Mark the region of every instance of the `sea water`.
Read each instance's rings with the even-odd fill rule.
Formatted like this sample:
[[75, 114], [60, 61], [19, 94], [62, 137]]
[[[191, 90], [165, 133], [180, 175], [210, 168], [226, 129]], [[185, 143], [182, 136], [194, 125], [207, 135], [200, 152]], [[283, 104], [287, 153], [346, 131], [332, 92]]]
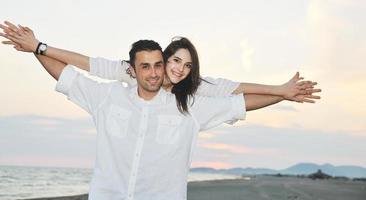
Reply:
[[[0, 166], [0, 200], [7, 200], [31, 198], [64, 196], [84, 194], [88, 193], [89, 185], [92, 173], [92, 169], [65, 168], [35, 167], [11, 166]], [[240, 177], [233, 175], [198, 173], [193, 173], [191, 172], [188, 177], [188, 181], [216, 180], [219, 179], [234, 179]]]

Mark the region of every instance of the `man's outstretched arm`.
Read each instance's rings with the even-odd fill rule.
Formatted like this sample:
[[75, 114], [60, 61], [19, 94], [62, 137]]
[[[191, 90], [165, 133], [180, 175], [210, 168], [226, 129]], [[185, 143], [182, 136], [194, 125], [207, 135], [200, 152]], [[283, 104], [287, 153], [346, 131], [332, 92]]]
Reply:
[[66, 64], [59, 61], [55, 59], [50, 58], [45, 56], [40, 55], [36, 55], [36, 57], [49, 74], [55, 79], [58, 80], [64, 68], [65, 68]]
[[[284, 98], [280, 96], [268, 95], [245, 94], [244, 95], [246, 111], [249, 111], [258, 109], [266, 107], [280, 102], [285, 99]], [[312, 94], [308, 94], [310, 95], [299, 95], [295, 96], [297, 102], [301, 103], [305, 102], [306, 103], [315, 103], [314, 99], [320, 99], [320, 96], [316, 96]]]
[[[7, 44], [11, 44], [16, 46], [17, 50], [28, 52], [35, 52], [37, 48], [39, 42], [36, 38], [33, 32], [30, 28], [20, 26], [18, 27], [11, 23], [5, 20], [4, 25], [0, 23], [0, 27], [5, 34], [0, 35], [10, 40], [2, 43]], [[88, 71], [90, 70], [89, 57], [81, 54], [61, 49], [49, 46], [48, 45], [45, 56], [55, 59], [63, 63], [70, 64], [75, 66], [81, 69]]]

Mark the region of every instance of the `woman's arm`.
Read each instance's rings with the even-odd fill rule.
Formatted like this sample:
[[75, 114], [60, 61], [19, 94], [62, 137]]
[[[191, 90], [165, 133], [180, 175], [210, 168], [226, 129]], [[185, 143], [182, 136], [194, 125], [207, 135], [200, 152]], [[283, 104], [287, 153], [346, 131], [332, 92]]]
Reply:
[[258, 109], [263, 108], [280, 102], [285, 99], [284, 98], [279, 96], [270, 95], [266, 95], [248, 94], [242, 94], [244, 95], [246, 111], [249, 111]]
[[319, 89], [314, 89], [314, 87], [317, 83], [316, 82], [308, 81], [299, 81], [303, 79], [300, 75], [298, 71], [289, 81], [281, 85], [267, 85], [248, 83], [240, 83], [238, 87], [233, 91], [233, 94], [238, 94], [242, 93], [247, 94], [256, 94], [275, 95], [283, 97], [287, 100], [296, 101], [296, 96], [299, 95], [309, 95], [322, 91]]
[[249, 83], [242, 83], [236, 82], [226, 79], [205, 77], [201, 83], [197, 91], [197, 94], [203, 96], [229, 96], [235, 94], [259, 94], [266, 95], [268, 98], [269, 95], [282, 97], [286, 100], [301, 102], [304, 95], [309, 95], [310, 98], [315, 99], [321, 98], [318, 96], [312, 96], [313, 93], [317, 93], [321, 91], [320, 89], [314, 89], [315, 82], [307, 81], [299, 81], [304, 78], [299, 78], [299, 73], [295, 73], [297, 74], [287, 82], [285, 84], [277, 86], [273, 85], [265, 85]]

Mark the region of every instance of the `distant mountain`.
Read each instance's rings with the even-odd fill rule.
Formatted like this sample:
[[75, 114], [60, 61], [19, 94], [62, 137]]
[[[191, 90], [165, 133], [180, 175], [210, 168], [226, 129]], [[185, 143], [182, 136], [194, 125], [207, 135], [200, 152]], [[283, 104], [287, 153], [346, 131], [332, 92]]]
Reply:
[[302, 174], [306, 175], [312, 173], [313, 173], [319, 169], [325, 173], [330, 175], [333, 176], [344, 176], [352, 178], [359, 177], [366, 177], [366, 168], [361, 167], [357, 166], [334, 166], [330, 164], [319, 165], [311, 163], [301, 163], [280, 171], [280, 173], [289, 174]]
[[301, 175], [308, 175], [317, 172], [319, 169], [323, 172], [332, 176], [343, 176], [351, 178], [357, 178], [366, 177], [366, 168], [361, 167], [357, 166], [334, 166], [330, 164], [326, 164], [320, 165], [312, 163], [300, 163], [285, 169], [281, 170], [277, 170], [262, 168], [238, 168], [224, 169], [202, 168], [194, 168], [190, 169], [191, 172], [208, 173], [230, 174], [239, 175], [245, 174], [249, 175], [266, 174], [275, 174], [282, 173], [280, 174]]

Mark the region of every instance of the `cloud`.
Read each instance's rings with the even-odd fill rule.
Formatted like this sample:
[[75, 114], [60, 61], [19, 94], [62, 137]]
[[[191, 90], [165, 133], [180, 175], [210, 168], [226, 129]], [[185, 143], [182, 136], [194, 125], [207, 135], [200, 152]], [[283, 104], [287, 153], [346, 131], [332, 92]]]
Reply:
[[285, 105], [280, 104], [270, 107], [270, 109], [282, 111], [294, 112], [298, 112], [298, 108], [297, 110], [294, 106], [289, 105]]
[[242, 53], [241, 57], [242, 61], [242, 65], [245, 71], [247, 72], [251, 70], [254, 67], [253, 64], [254, 49], [249, 45], [249, 43], [248, 39], [242, 39], [241, 43], [240, 44]]
[[232, 153], [241, 154], [245, 154], [250, 153], [254, 150], [241, 146], [230, 145], [222, 143], [203, 143], [199, 145], [200, 147], [215, 150], [219, 150], [228, 152]]
[[191, 167], [208, 167], [218, 169], [228, 168], [232, 168], [235, 166], [229, 163], [219, 162], [202, 162], [194, 161], [196, 162], [192, 162]]
[[91, 119], [81, 118], [83, 119], [70, 119], [31, 115], [16, 115], [14, 116], [0, 117], [0, 144], [1, 148], [0, 155], [0, 165], [20, 165], [43, 166], [78, 167], [92, 167], [95, 154], [95, 148], [96, 132]]
[[[353, 165], [366, 166], [366, 161], [364, 158], [366, 135], [351, 135], [346, 132], [328, 132], [312, 129], [304, 129], [300, 127], [286, 128], [275, 127], [251, 124], [247, 124], [249, 123], [230, 127], [219, 127], [210, 131], [216, 136], [208, 140], [199, 140], [192, 161], [206, 163], [205, 167], [214, 162], [226, 163], [228, 166], [245, 167], [265, 167], [281, 169], [300, 162], [332, 163], [338, 165]], [[221, 134], [214, 134], [217, 130]]]

